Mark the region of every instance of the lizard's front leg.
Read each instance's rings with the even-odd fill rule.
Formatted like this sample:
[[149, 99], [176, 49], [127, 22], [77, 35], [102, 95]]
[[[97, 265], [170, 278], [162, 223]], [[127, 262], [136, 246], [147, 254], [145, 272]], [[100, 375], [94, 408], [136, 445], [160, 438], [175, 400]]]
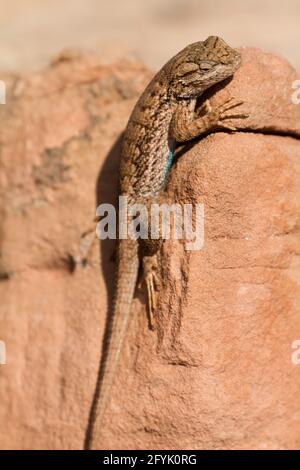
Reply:
[[170, 124], [170, 136], [178, 142], [185, 142], [210, 131], [222, 128], [231, 130], [233, 131], [237, 129], [234, 126], [230, 125], [225, 122], [227, 119], [231, 119], [239, 117], [248, 117], [244, 114], [235, 114], [231, 111], [244, 103], [241, 101], [237, 101], [232, 98], [230, 98], [216, 108], [211, 107], [209, 100], [205, 101], [204, 105], [206, 113], [205, 116], [197, 117], [195, 112], [196, 100], [193, 99], [188, 102], [184, 101], [179, 102]]

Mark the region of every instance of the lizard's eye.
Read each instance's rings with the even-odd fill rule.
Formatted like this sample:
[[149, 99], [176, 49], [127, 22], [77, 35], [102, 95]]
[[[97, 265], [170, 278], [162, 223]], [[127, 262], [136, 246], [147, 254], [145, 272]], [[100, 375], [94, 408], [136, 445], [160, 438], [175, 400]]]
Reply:
[[205, 70], [203, 71], [210, 70], [214, 65], [214, 63], [212, 62], [206, 61], [202, 61], [204, 62], [200, 62], [199, 66], [201, 70]]

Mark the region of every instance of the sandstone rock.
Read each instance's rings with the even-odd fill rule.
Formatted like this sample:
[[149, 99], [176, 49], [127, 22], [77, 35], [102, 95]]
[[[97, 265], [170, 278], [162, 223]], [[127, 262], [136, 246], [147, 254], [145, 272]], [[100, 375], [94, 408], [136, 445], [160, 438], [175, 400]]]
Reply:
[[[212, 104], [232, 96], [239, 99], [245, 103], [238, 110], [249, 115], [247, 119], [235, 120], [235, 124], [240, 128], [244, 130], [287, 135], [300, 135], [300, 106], [295, 103], [299, 98], [299, 93], [295, 87], [300, 88], [299, 75], [289, 64], [286, 60], [272, 54], [258, 50], [260, 49], [241, 48], [243, 65], [236, 73], [234, 79], [224, 88], [214, 95], [212, 100]], [[219, 88], [218, 85], [212, 92]]]
[[[162, 253], [163, 294], [159, 298], [156, 333], [148, 330], [144, 293], [138, 292], [132, 310], [132, 317], [99, 448], [121, 449], [206, 448], [300, 448], [300, 422], [299, 405], [300, 367], [292, 364], [292, 342], [300, 337], [300, 242], [300, 143], [300, 107], [291, 102], [288, 92], [297, 75], [286, 62], [262, 51], [245, 49], [243, 66], [226, 88], [218, 90], [211, 102], [216, 105], [231, 96], [244, 101], [240, 110], [250, 115], [238, 121], [240, 133], [214, 133], [195, 144], [180, 148], [167, 190], [180, 202], [201, 202], [205, 209], [205, 242], [201, 252], [186, 252], [182, 241], [166, 240]], [[1, 226], [0, 289], [0, 339], [7, 343], [7, 364], [0, 367], [0, 448], [21, 449], [83, 449], [96, 384], [104, 326], [113, 295], [114, 243], [106, 240], [94, 248], [89, 266], [74, 269], [70, 258], [77, 254], [81, 236], [90, 225], [98, 203], [115, 201], [121, 133], [136, 99], [150, 78], [149, 72], [132, 60], [101, 67], [93, 57], [64, 55], [43, 72], [25, 77], [10, 77], [8, 105], [0, 107], [1, 135], [0, 204]]]

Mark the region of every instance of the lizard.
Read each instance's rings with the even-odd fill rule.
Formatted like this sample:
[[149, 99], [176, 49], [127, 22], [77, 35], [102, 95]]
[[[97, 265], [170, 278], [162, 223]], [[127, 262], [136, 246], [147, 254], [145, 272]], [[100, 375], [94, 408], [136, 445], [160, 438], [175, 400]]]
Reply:
[[[128, 197], [128, 204], [141, 203], [147, 204], [159, 196], [164, 189], [173, 162], [175, 146], [217, 129], [237, 130], [234, 126], [225, 121], [242, 115], [233, 115], [232, 110], [243, 103], [231, 98], [214, 110], [207, 99], [204, 104], [204, 114], [200, 117], [196, 111], [197, 101], [207, 89], [233, 75], [241, 63], [240, 53], [228, 46], [224, 40], [216, 36], [210, 36], [204, 41], [199, 41], [187, 46], [166, 63], [150, 82], [136, 103], [125, 130], [122, 146], [119, 178], [120, 194]], [[141, 247], [145, 248], [142, 260], [145, 282], [147, 289], [150, 318], [152, 323], [156, 304], [157, 276], [157, 253], [161, 244], [155, 240], [143, 244], [140, 239], [118, 239], [117, 257], [116, 288], [112, 320], [105, 359], [99, 378], [99, 390], [95, 397], [88, 448], [99, 448], [104, 417], [116, 373], [127, 328], [129, 316], [137, 282], [141, 256]]]

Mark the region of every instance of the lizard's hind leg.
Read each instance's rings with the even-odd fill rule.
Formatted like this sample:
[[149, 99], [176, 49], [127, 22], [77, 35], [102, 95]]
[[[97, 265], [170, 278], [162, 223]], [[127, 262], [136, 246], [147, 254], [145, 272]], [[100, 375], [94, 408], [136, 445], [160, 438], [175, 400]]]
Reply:
[[[140, 252], [140, 256], [142, 260], [142, 278], [140, 283], [140, 287], [146, 287], [149, 322], [150, 329], [155, 329], [155, 312], [157, 305], [157, 296], [160, 288], [159, 265], [159, 255], [163, 240], [159, 235], [158, 238], [152, 238], [151, 223], [153, 222], [150, 215], [148, 222], [151, 224], [148, 224], [148, 239], [139, 239]], [[148, 214], [151, 214], [151, 206], [152, 200], [145, 202], [148, 210]], [[160, 227], [159, 232], [160, 234]]]
[[142, 281], [145, 285], [147, 290], [148, 306], [150, 328], [155, 329], [154, 315], [157, 304], [157, 292], [159, 289], [160, 283], [158, 275], [158, 257], [157, 253], [152, 255], [143, 257], [143, 277]]
[[148, 232], [148, 239], [139, 239], [140, 251], [140, 257], [142, 260], [142, 267], [143, 271], [142, 275], [142, 279], [139, 285], [141, 287], [145, 285], [147, 294], [148, 310], [150, 328], [155, 330], [155, 314], [157, 306], [157, 301], [158, 293], [161, 289], [161, 270], [160, 255], [164, 237], [164, 232], [163, 225], [165, 222], [164, 218], [160, 213], [155, 215], [151, 210], [153, 202], [160, 207], [163, 205], [172, 205], [173, 201], [165, 192], [161, 192], [160, 194], [145, 201], [144, 202], [147, 208], [148, 218], [147, 222]]

